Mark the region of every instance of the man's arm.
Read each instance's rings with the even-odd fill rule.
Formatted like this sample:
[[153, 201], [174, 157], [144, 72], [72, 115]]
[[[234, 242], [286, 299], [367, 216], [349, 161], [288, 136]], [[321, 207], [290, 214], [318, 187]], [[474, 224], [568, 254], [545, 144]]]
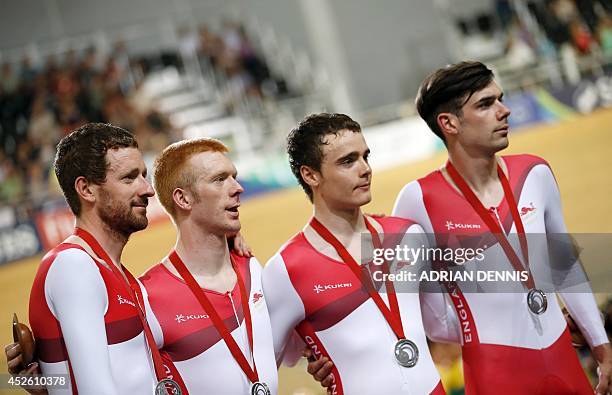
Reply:
[[[423, 324], [427, 337], [431, 340], [436, 342], [455, 343], [461, 343], [461, 338], [458, 320], [453, 306], [445, 297], [445, 291], [437, 281], [436, 283], [422, 283], [419, 285], [420, 293], [420, 301]], [[402, 242], [404, 246], [417, 251], [422, 248], [425, 249], [430, 248], [430, 243], [421, 225], [417, 224], [413, 224], [408, 228], [405, 236]], [[433, 270], [431, 262], [424, 260], [420, 260], [414, 263], [418, 272], [419, 278], [421, 272], [425, 270]]]
[[294, 329], [305, 316], [304, 307], [300, 298], [292, 284], [281, 256], [277, 254], [269, 260], [262, 272], [262, 279], [263, 289], [269, 313], [272, 330], [276, 360], [279, 367], [282, 362], [288, 365], [294, 365], [301, 356], [301, 350], [288, 350], [288, 345], [296, 343], [290, 341]]
[[104, 318], [108, 303], [105, 284], [99, 271], [89, 255], [78, 249], [69, 249], [59, 254], [49, 270], [45, 282], [45, 293], [47, 301], [52, 312], [59, 321], [77, 388], [81, 393], [114, 394], [119, 392], [112, 374]]
[[[427, 284], [422, 286], [420, 297], [423, 322], [427, 337], [433, 341], [440, 342], [461, 343], [461, 338], [458, 322], [454, 308], [444, 295], [445, 292], [440, 285]], [[398, 195], [391, 215], [411, 220], [417, 223], [409, 228], [405, 241], [415, 247], [424, 246], [422, 248], [435, 247], [435, 240], [431, 234], [426, 235], [423, 223], [429, 223], [428, 215], [423, 202], [422, 192], [418, 181], [413, 181], [406, 185]], [[419, 262], [423, 270], [432, 270], [431, 262]], [[423, 237], [419, 239], [415, 234], [422, 233]]]
[[[603, 325], [599, 309], [591, 292], [577, 292], [569, 287], [558, 293], [590, 346], [599, 366], [599, 382], [596, 390], [598, 394], [606, 394], [610, 389], [610, 380], [612, 376], [612, 349]], [[559, 190], [551, 170], [548, 166], [542, 166], [542, 190], [548, 192], [545, 213], [545, 225], [547, 234], [567, 234], [567, 229], [563, 217]], [[581, 269], [581, 265], [577, 261], [570, 270]], [[578, 285], [583, 289], [585, 285]]]
[[263, 289], [270, 317], [277, 367], [282, 363], [289, 366], [294, 366], [301, 357], [306, 357], [308, 361], [307, 372], [324, 387], [330, 387], [334, 380], [332, 372], [333, 364], [327, 357], [315, 358], [311, 350], [307, 348], [294, 329], [305, 318], [304, 306], [292, 284], [281, 256], [277, 254], [269, 260], [262, 272], [262, 279]]

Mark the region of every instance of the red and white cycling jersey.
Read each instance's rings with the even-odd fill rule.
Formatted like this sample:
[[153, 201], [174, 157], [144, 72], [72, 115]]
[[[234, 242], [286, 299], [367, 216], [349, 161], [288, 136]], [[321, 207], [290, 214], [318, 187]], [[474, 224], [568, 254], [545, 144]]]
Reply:
[[[183, 280], [172, 273], [162, 264], [156, 264], [139, 278], [143, 286], [147, 310], [147, 318], [158, 346], [165, 360], [170, 360], [175, 367], [169, 366], [169, 376], [184, 384], [189, 394], [248, 394], [251, 384], [236, 361], [206, 312]], [[273, 394], [277, 393], [278, 382], [269, 317], [261, 282], [261, 266], [255, 258], [246, 258], [232, 254], [238, 268], [244, 280], [249, 302], [253, 328], [253, 355], [250, 350], [238, 282], [230, 293], [222, 293], [203, 289], [248, 361], [252, 367], [254, 358], [260, 381], [265, 382]]]
[[[350, 268], [343, 262], [331, 258], [315, 249], [301, 231], [286, 243], [267, 264], [263, 272], [263, 284], [271, 319], [275, 350], [278, 362], [291, 360], [300, 348], [295, 341], [295, 332], [313, 351], [316, 357], [327, 356], [333, 363], [334, 383], [331, 388], [333, 394], [444, 394], [438, 373], [430, 355], [421, 317], [419, 292], [397, 293], [402, 324], [406, 337], [417, 344], [420, 354], [416, 367], [408, 368], [400, 366], [394, 358], [394, 347], [398, 339], [381, 312]], [[386, 234], [422, 232], [420, 226], [398, 218], [376, 218]], [[384, 303], [389, 305], [387, 294], [379, 291]], [[368, 265], [371, 271], [378, 269]]]
[[[554, 293], [547, 293], [548, 309], [542, 315], [536, 315], [528, 310], [526, 292], [486, 293], [463, 293], [459, 290], [447, 296], [447, 301], [453, 305], [457, 314], [453, 317], [445, 313], [431, 314], [424, 310], [424, 321], [428, 334], [433, 340], [462, 342], [466, 393], [484, 394], [495, 393], [513, 394], [593, 393], [570, 343], [566, 322]], [[421, 225], [428, 234], [435, 234], [435, 240], [430, 241], [440, 247], [445, 247], [452, 237], [477, 240], [490, 230], [465, 198], [447, 182], [441, 172], [437, 170], [424, 177], [405, 186], [396, 200], [393, 215], [414, 220]], [[507, 168], [508, 178], [527, 234], [566, 233], [558, 188], [550, 167], [543, 159], [529, 155], [502, 156]], [[570, 287], [559, 294], [591, 346], [600, 345], [608, 341], [595, 300], [590, 292], [572, 292]], [[550, 272], [548, 250], [529, 242], [529, 261], [536, 285]], [[505, 197], [500, 205], [491, 211], [507, 235], [517, 232]], [[513, 270], [501, 247], [494, 238], [484, 253], [487, 264], [494, 262]], [[516, 237], [509, 238], [515, 251], [522, 258]], [[467, 269], [475, 269], [479, 263], [472, 261], [465, 265]], [[448, 311], [443, 307], [431, 306], [430, 311]]]
[[29, 320], [35, 337], [39, 361], [43, 374], [68, 374], [70, 378], [69, 388], [64, 390], [49, 388], [50, 394], [141, 394], [150, 395], [154, 390], [156, 379], [135, 301], [131, 299], [125, 285], [120, 282], [109, 268], [95, 260], [80, 245], [63, 243], [47, 253], [38, 269], [30, 295]]

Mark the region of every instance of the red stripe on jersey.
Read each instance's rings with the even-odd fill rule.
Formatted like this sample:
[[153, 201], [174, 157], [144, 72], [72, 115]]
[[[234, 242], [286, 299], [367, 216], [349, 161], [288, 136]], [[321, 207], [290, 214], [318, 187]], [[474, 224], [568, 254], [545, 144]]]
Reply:
[[347, 316], [366, 301], [370, 296], [361, 288], [344, 296], [332, 301], [318, 310], [306, 316], [306, 319], [311, 325], [315, 331], [321, 331], [329, 328], [333, 326], [342, 319]]
[[[309, 323], [302, 321], [296, 328], [298, 333], [306, 344], [311, 350], [317, 360], [322, 357], [326, 357], [333, 362], [333, 360], [316, 334], [314, 328]], [[334, 379], [333, 384], [327, 388], [329, 394], [336, 395], [340, 395], [344, 394], [341, 378], [335, 363], [332, 368], [332, 372]]]
[[[222, 339], [209, 317], [184, 281], [170, 272], [163, 264], [156, 264], [139, 278], [147, 292], [150, 305], [159, 323], [163, 333], [164, 343], [162, 349], [172, 361], [185, 361], [203, 353]], [[230, 332], [238, 328], [238, 323], [234, 314], [234, 307], [240, 324], [244, 320], [244, 316], [238, 283], [231, 292], [232, 307], [228, 293], [221, 293], [203, 289]], [[250, 258], [242, 257], [232, 253], [233, 258], [244, 280], [246, 291], [250, 295], [251, 283]]]
[[50, 339], [40, 338], [36, 338], [36, 351], [38, 356], [43, 362], [50, 363], [54, 363], [64, 361], [66, 361], [68, 358], [65, 345], [63, 338]]
[[106, 323], [106, 332], [108, 344], [115, 344], [124, 342], [133, 338], [140, 334], [143, 330], [142, 323], [138, 316]]
[[[182, 361], [190, 359], [204, 352], [222, 339], [216, 328], [212, 325], [208, 325], [207, 327], [193, 333], [189, 334], [170, 344], [164, 344], [163, 349], [169, 356], [172, 361]], [[233, 314], [222, 321], [230, 332], [238, 328], [238, 324]], [[242, 307], [237, 307], [238, 317], [241, 323], [244, 318]]]
[[[128, 319], [105, 323], [107, 339], [109, 345], [125, 342], [139, 335], [142, 331], [142, 325], [138, 317], [133, 317]], [[41, 360], [48, 363], [58, 362], [67, 360], [67, 354], [63, 337], [53, 339], [37, 338], [37, 352]]]

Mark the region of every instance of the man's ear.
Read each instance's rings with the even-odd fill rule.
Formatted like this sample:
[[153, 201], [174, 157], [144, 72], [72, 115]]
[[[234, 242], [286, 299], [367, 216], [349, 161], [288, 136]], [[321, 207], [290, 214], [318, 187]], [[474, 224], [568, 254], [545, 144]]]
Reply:
[[95, 195], [96, 190], [99, 186], [90, 182], [84, 176], [80, 176], [76, 178], [74, 185], [75, 189], [78, 196], [84, 200], [93, 204], [96, 200], [96, 193]]
[[182, 210], [191, 210], [194, 198], [190, 192], [184, 189], [180, 188], [175, 188], [172, 194], [173, 201], [176, 206]]
[[319, 185], [321, 180], [321, 172], [317, 171], [306, 165], [302, 165], [300, 168], [300, 174], [305, 183], [312, 188]]
[[459, 120], [458, 116], [452, 113], [448, 112], [442, 112], [436, 117], [436, 121], [441, 132], [445, 135], [457, 135], [459, 131], [460, 120]]

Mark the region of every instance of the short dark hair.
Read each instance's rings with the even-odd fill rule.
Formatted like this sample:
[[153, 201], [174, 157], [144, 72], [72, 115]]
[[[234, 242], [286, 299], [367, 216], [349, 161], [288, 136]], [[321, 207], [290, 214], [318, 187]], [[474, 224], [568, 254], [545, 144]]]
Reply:
[[463, 115], [461, 109], [474, 93], [485, 88], [494, 78], [493, 72], [482, 63], [475, 61], [464, 61], [438, 69], [424, 79], [419, 88], [416, 100], [416, 107], [419, 114], [433, 132], [446, 143], [445, 138], [437, 123], [437, 116], [443, 112], [449, 112], [459, 116]]
[[349, 130], [356, 133], [360, 133], [361, 129], [360, 125], [348, 116], [344, 114], [319, 113], [310, 115], [303, 119], [289, 134], [287, 141], [287, 151], [289, 158], [289, 164], [294, 175], [312, 202], [313, 198], [313, 193], [309, 185], [302, 179], [300, 171], [301, 166], [307, 166], [317, 171], [320, 171], [323, 158], [323, 153], [322, 146], [328, 144], [325, 140], [325, 137], [330, 134], [336, 135], [343, 130]]
[[103, 123], [88, 123], [71, 132], [58, 143], [54, 164], [55, 173], [65, 198], [73, 213], [78, 217], [81, 213], [81, 203], [74, 186], [76, 178], [83, 176], [90, 182], [100, 185], [106, 181], [106, 174], [109, 164], [106, 158], [107, 150], [122, 148], [138, 148], [138, 144], [132, 134], [123, 128]]

